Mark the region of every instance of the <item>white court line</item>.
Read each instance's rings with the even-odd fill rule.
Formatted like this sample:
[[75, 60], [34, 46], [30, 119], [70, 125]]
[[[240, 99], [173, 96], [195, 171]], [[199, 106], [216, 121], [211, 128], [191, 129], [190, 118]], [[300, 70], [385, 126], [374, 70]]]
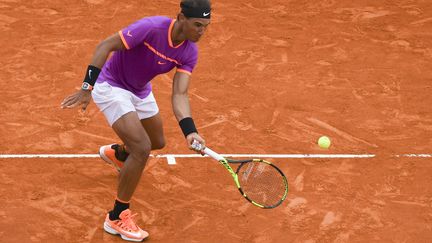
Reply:
[[[221, 154], [221, 156], [226, 157], [235, 157], [239, 158], [243, 157], [256, 158], [372, 158], [376, 156], [373, 154]], [[0, 159], [11, 158], [100, 158], [99, 154], [0, 154]], [[203, 156], [199, 154], [163, 154], [159, 155], [150, 155], [150, 157], [171, 159], [172, 158], [195, 158], [208, 157], [207, 155]]]
[[394, 157], [409, 157], [424, 158], [432, 158], [432, 154], [405, 154], [403, 155], [397, 155]]
[[168, 156], [166, 157], [167, 159], [168, 164], [172, 165], [177, 163], [176, 162], [176, 161], [174, 156]]
[[[243, 158], [241, 157], [252, 158], [298, 158], [296, 159], [305, 158], [372, 158], [376, 156], [373, 154], [220, 154], [221, 156], [226, 157]], [[194, 157], [208, 157], [207, 155], [203, 156], [199, 154], [168, 154], [164, 155], [159, 155], [155, 157], [162, 157], [160, 158], [167, 157], [187, 158]]]
[[100, 157], [99, 154], [2, 154], [1, 156], [0, 154], [0, 159], [15, 158], [98, 158]]
[[[348, 158], [371, 158], [378, 157], [374, 154], [220, 154], [224, 157], [245, 158], [276, 158], [299, 159], [304, 159], [308, 158], [312, 159], [327, 158], [325, 159]], [[24, 158], [22, 159], [33, 158], [99, 158], [99, 154], [0, 154], [0, 159], [9, 159]], [[150, 155], [150, 157], [157, 158], [166, 158], [169, 165], [176, 164], [176, 158], [198, 158], [209, 157], [198, 154], [162, 154], [160, 155]], [[392, 156], [398, 158], [404, 157], [411, 158], [432, 158], [432, 154], [404, 154], [400, 155], [396, 155]]]
[[[376, 156], [372, 154], [313, 154], [220, 154], [224, 157], [245, 158], [290, 158], [294, 159], [309, 158], [372, 158]], [[1, 155], [0, 153], [0, 159], [12, 159], [21, 158], [25, 159], [30, 158], [36, 159], [37, 158], [100, 158], [99, 154], [5, 154]], [[150, 157], [159, 158], [166, 158], [169, 165], [176, 165], [176, 158], [197, 158], [208, 157], [207, 155], [203, 156], [199, 154], [164, 154], [160, 155], [150, 155]]]

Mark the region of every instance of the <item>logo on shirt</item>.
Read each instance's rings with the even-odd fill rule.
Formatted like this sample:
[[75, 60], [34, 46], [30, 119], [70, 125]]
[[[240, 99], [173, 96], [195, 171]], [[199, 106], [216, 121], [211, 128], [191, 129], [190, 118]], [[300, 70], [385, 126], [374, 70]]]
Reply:
[[166, 64], [166, 62], [158, 61], [158, 64], [161, 65], [162, 65]]
[[126, 35], [130, 37], [132, 37], [132, 33], [131, 35], [130, 31], [129, 29]]
[[205, 13], [204, 11], [203, 16], [206, 17], [211, 14], [210, 13], [209, 11], [209, 13]]

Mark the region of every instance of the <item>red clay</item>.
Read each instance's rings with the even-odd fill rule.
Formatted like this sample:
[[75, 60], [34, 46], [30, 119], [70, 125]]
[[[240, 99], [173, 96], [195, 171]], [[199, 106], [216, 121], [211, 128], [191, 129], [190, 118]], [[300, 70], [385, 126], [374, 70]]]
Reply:
[[[200, 61], [193, 74], [190, 96], [195, 120], [199, 130], [211, 148], [222, 153], [375, 153], [375, 159], [295, 159], [273, 160], [289, 177], [290, 189], [287, 201], [275, 210], [261, 210], [242, 200], [226, 170], [211, 159], [177, 159], [177, 165], [169, 166], [164, 159], [151, 159], [132, 202], [132, 209], [139, 213], [138, 224], [151, 233], [147, 242], [272, 242], [426, 242], [432, 238], [432, 189], [430, 185], [432, 166], [430, 158], [395, 158], [391, 155], [410, 153], [430, 153], [432, 144], [431, 81], [432, 37], [431, 5], [424, 1], [363, 1], [356, 3], [335, 0], [309, 1], [215, 0], [212, 24], [200, 44]], [[2, 0], [0, 4], [1, 51], [0, 62], [2, 113], [0, 117], [0, 134], [3, 140], [1, 154], [46, 153], [97, 153], [99, 146], [119, 141], [93, 103], [84, 115], [75, 110], [60, 110], [60, 102], [72, 90], [79, 87], [95, 46], [104, 38], [144, 16], [163, 15], [175, 17], [178, 11], [178, 1], [133, 1], [129, 3], [111, 0], [58, 1], [51, 0]], [[0, 175], [0, 238], [2, 242], [123, 242], [120, 238], [104, 233], [102, 227], [105, 213], [112, 207], [117, 180], [115, 171], [99, 159], [2, 159]], [[154, 90], [164, 121], [167, 145], [160, 153], [190, 153], [171, 110], [170, 100], [172, 72], [153, 81]], [[322, 134], [332, 138], [332, 147], [327, 151], [319, 149], [315, 142]]]

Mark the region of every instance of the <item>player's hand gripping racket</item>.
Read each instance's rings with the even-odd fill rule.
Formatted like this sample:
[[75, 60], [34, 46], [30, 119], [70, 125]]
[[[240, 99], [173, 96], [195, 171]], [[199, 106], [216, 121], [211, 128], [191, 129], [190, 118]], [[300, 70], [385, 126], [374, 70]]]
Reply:
[[[232, 176], [237, 187], [242, 195], [252, 204], [261, 208], [268, 209], [274, 208], [280, 205], [286, 198], [288, 191], [288, 183], [285, 176], [281, 170], [270, 162], [260, 159], [236, 160], [227, 159], [208, 148], [202, 150], [201, 145], [197, 142], [193, 142], [192, 147], [196, 150], [202, 151], [205, 154], [219, 161], [229, 172]], [[229, 164], [238, 164], [237, 170], [235, 172]]]

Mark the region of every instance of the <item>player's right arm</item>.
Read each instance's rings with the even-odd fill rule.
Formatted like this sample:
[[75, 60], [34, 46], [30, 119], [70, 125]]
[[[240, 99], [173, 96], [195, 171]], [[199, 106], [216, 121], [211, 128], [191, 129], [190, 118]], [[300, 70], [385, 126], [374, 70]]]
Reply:
[[126, 50], [126, 48], [118, 32], [115, 34], [109, 37], [97, 45], [94, 55], [91, 62], [91, 65], [101, 68], [105, 63], [107, 59], [109, 54], [113, 51], [124, 50]]
[[[119, 33], [116, 33], [103, 41], [99, 43], [92, 58], [91, 64], [87, 70], [85, 79], [91, 79], [96, 80], [101, 68], [102, 68], [106, 61], [109, 55], [112, 51], [125, 50], [126, 48]], [[79, 105], [82, 105], [82, 110], [85, 110], [89, 103], [91, 99], [91, 90], [80, 89], [79, 91], [72, 94], [66, 97], [61, 104], [61, 108], [73, 108]]]

